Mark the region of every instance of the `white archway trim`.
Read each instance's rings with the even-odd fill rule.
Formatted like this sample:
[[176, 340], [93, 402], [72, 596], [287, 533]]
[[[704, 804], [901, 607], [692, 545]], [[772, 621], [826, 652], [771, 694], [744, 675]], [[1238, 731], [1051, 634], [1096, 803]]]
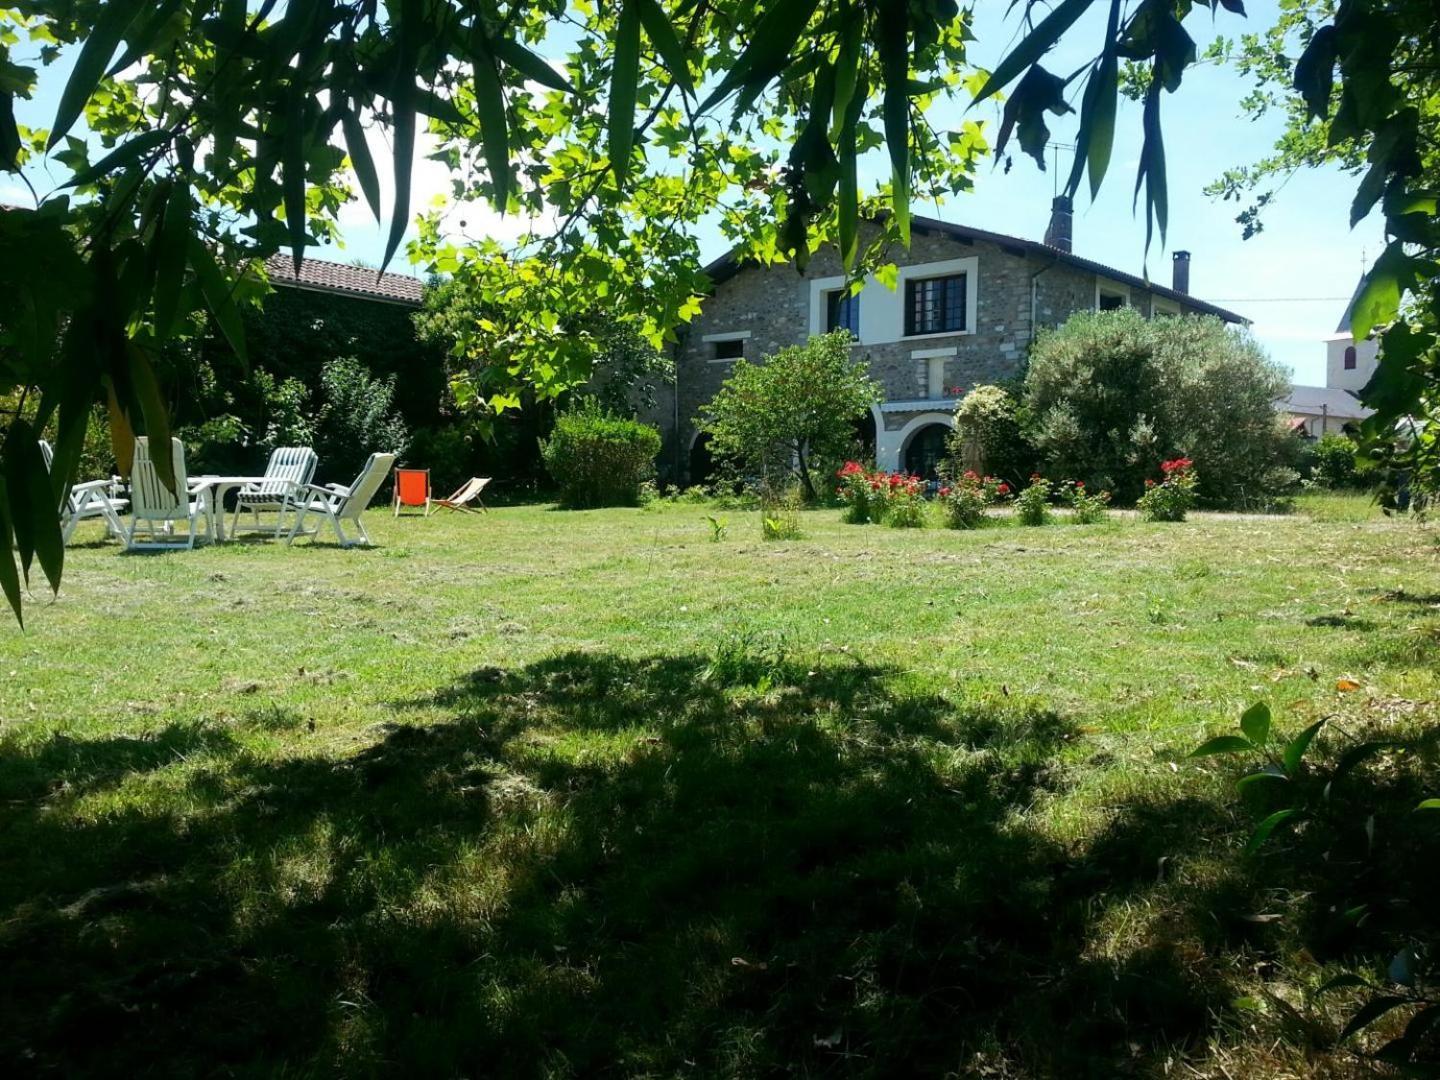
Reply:
[[912, 437], [921, 429], [937, 424], [954, 429], [954, 415], [947, 412], [929, 411], [914, 417], [899, 430], [893, 431], [877, 430], [877, 468], [891, 472], [900, 471], [904, 453]]

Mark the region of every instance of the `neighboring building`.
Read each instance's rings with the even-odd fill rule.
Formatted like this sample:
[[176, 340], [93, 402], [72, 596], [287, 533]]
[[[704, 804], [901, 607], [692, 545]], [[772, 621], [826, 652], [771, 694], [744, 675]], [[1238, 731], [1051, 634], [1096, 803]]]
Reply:
[[1292, 430], [1306, 438], [1319, 438], [1327, 434], [1339, 434], [1373, 414], [1358, 399], [1358, 394], [1369, 381], [1378, 366], [1379, 340], [1373, 334], [1364, 341], [1354, 342], [1351, 329], [1351, 319], [1354, 305], [1363, 285], [1363, 275], [1333, 334], [1325, 339], [1327, 357], [1325, 386], [1321, 387], [1293, 385], [1289, 397], [1277, 403], [1277, 409], [1290, 417]]
[[882, 384], [884, 399], [857, 434], [873, 448], [878, 467], [931, 476], [942, 453], [957, 399], [975, 385], [1017, 378], [1037, 329], [1058, 324], [1075, 311], [1132, 306], [1145, 315], [1209, 314], [1233, 323], [1245, 322], [1239, 315], [1188, 295], [1189, 252], [1173, 253], [1173, 287], [1167, 288], [1071, 253], [1071, 203], [1064, 196], [1056, 198], [1044, 244], [918, 216], [912, 219], [912, 240], [893, 290], [869, 277], [859, 293], [848, 295], [838, 255], [830, 248], [816, 253], [803, 275], [790, 266], [770, 267], [742, 264], [729, 254], [707, 268], [715, 290], [676, 348], [676, 379], [660, 418], [666, 441], [661, 468], [678, 482], [703, 482], [711, 467], [705, 437], [697, 429], [699, 415], [740, 357], [753, 361], [827, 330], [849, 327], [875, 378]]

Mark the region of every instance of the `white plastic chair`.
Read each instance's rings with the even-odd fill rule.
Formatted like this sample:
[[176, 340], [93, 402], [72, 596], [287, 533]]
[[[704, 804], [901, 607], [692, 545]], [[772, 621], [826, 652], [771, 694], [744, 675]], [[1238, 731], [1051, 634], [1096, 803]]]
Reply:
[[[171, 440], [174, 470], [174, 492], [165, 486], [151, 457], [147, 437], [136, 437], [131, 476], [132, 519], [125, 541], [127, 550], [169, 550], [194, 548], [201, 515], [205, 518], [205, 537], [212, 538], [213, 518], [208, 496], [204, 495], [197, 501], [191, 501], [183, 445], [177, 437]], [[143, 542], [136, 539], [136, 531], [143, 522], [149, 538]], [[187, 531], [183, 537], [171, 528], [178, 522], [186, 523]], [[157, 526], [165, 526], [163, 533]]]
[[[102, 518], [106, 521], [108, 535], [121, 536], [123, 528], [120, 518], [130, 503], [118, 495], [118, 478], [95, 480], [73, 485], [65, 503], [60, 509], [63, 543], [68, 544], [80, 522], [87, 519]], [[43, 439], [38, 442], [47, 471], [53, 469], [53, 448], [49, 442]]]
[[319, 458], [313, 449], [308, 447], [281, 447], [271, 451], [262, 482], [241, 488], [238, 494], [231, 531], [232, 536], [238, 532], [238, 521], [243, 510], [251, 511], [257, 532], [260, 527], [260, 511], [274, 511], [277, 515], [275, 535], [279, 537], [283, 524], [284, 515], [287, 510], [296, 511], [297, 493], [311, 484]]
[[[301, 531], [307, 514], [323, 514], [333, 528], [341, 546], [349, 548], [358, 542], [368, 546], [371, 542], [361, 520], [361, 515], [374, 497], [388, 474], [396, 458], [395, 453], [371, 453], [354, 484], [348, 487], [335, 484], [322, 487], [310, 483], [295, 493], [299, 511], [286, 543], [290, 545]], [[358, 541], [347, 537], [341, 526], [344, 521], [351, 522], [361, 537]]]

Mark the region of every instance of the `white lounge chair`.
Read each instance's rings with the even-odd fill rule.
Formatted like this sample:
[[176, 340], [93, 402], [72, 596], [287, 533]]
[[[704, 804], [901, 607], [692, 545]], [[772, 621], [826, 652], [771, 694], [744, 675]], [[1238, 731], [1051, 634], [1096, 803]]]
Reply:
[[[361, 515], [380, 488], [396, 458], [395, 453], [372, 453], [354, 483], [350, 487], [334, 484], [322, 487], [310, 483], [296, 493], [298, 512], [286, 543], [292, 543], [302, 529], [307, 514], [323, 514], [333, 528], [341, 547], [349, 547], [360, 542], [368, 546], [371, 542], [361, 520]], [[361, 536], [358, 541], [347, 537], [341, 526], [344, 521], [352, 523]]]
[[[80, 522], [87, 519], [103, 518], [106, 522], [108, 535], [121, 536], [123, 527], [120, 518], [129, 504], [128, 500], [118, 497], [119, 482], [117, 478], [88, 481], [72, 486], [65, 504], [60, 509], [63, 543], [68, 544]], [[38, 442], [47, 471], [53, 469], [53, 449], [50, 443], [43, 439]]]
[[[175, 488], [172, 492], [162, 481], [150, 453], [148, 437], [136, 437], [131, 476], [132, 517], [125, 541], [127, 550], [169, 550], [192, 548], [198, 536], [199, 518], [205, 517], [205, 534], [208, 539], [213, 533], [212, 511], [206, 496], [191, 502], [183, 445], [177, 437], [171, 439]], [[136, 532], [143, 523], [149, 538], [142, 542], [136, 539]], [[173, 525], [184, 522], [188, 528], [184, 536], [173, 530]]]
[[238, 493], [231, 535], [237, 534], [240, 514], [245, 510], [251, 511], [257, 532], [260, 527], [260, 511], [274, 511], [277, 516], [275, 535], [279, 537], [283, 524], [284, 515], [287, 510], [298, 512], [296, 506], [297, 494], [312, 482], [318, 459], [314, 450], [308, 447], [281, 447], [271, 451], [262, 482], [241, 488]]

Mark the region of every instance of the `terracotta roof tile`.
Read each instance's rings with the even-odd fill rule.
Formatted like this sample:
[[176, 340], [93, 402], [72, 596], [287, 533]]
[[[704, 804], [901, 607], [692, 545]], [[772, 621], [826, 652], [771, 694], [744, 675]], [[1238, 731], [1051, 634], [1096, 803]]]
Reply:
[[308, 257], [304, 259], [297, 279], [292, 258], [288, 251], [271, 256], [266, 262], [266, 272], [272, 285], [288, 286], [418, 306], [422, 299], [424, 283], [417, 278], [395, 273], [378, 274], [374, 269], [332, 262]]

